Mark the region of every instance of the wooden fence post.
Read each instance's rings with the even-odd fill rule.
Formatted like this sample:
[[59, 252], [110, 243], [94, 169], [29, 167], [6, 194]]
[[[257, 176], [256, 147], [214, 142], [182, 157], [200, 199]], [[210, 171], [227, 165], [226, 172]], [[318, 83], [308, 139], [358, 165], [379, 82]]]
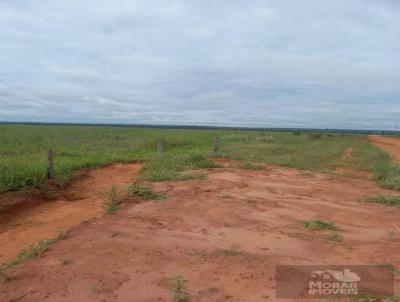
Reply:
[[48, 160], [47, 171], [47, 178], [49, 179], [53, 179], [54, 175], [54, 156], [53, 151], [52, 149], [48, 149], [47, 156]]
[[220, 144], [220, 140], [218, 135], [215, 139], [214, 151], [215, 153], [219, 151]]
[[248, 138], [247, 141], [249, 145], [251, 142], [251, 137], [252, 136], [248, 135]]
[[164, 145], [164, 143], [162, 139], [158, 139], [157, 142], [158, 157], [161, 158], [163, 157], [163, 154], [165, 150]]

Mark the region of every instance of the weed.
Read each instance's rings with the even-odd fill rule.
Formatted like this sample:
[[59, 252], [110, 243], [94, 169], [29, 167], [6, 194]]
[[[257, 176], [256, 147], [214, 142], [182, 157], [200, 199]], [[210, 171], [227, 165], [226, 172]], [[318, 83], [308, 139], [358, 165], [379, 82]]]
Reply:
[[14, 259], [6, 263], [0, 264], [0, 278], [4, 281], [10, 281], [9, 270], [14, 267], [26, 260], [36, 258], [48, 250], [50, 246], [58, 240], [58, 235], [54, 239], [48, 240], [41, 240], [36, 243], [31, 245], [28, 249], [24, 249], [20, 251]]
[[246, 254], [245, 252], [241, 251], [236, 245], [232, 246], [228, 249], [218, 249], [210, 252], [206, 251], [196, 251], [192, 253], [189, 254], [195, 256], [214, 257], [224, 257], [241, 256], [245, 256]]
[[318, 219], [316, 220], [310, 221], [306, 221], [302, 222], [303, 226], [308, 229], [313, 230], [337, 230], [335, 223], [331, 222], [325, 222]]
[[382, 262], [380, 265], [385, 268], [394, 273], [398, 276], [400, 276], [400, 269], [397, 269], [393, 264]]
[[336, 234], [332, 234], [327, 236], [322, 239], [324, 239], [328, 241], [337, 242], [342, 242], [343, 240], [343, 236], [339, 234], [335, 233]]
[[232, 246], [228, 249], [218, 250], [214, 253], [216, 257], [217, 256], [227, 257], [234, 256], [244, 256], [245, 254], [245, 252], [241, 251], [238, 247], [234, 246]]
[[143, 186], [137, 185], [139, 184], [135, 184], [131, 186], [128, 189], [129, 194], [133, 196], [137, 196], [143, 199], [148, 200], [161, 200], [166, 198], [167, 197], [165, 194], [157, 192], [152, 191], [151, 188]]
[[98, 289], [98, 283], [94, 283], [90, 285], [90, 289], [92, 292], [93, 293], [97, 293]]
[[348, 301], [351, 302], [400, 302], [400, 297], [393, 296], [391, 297], [381, 297], [374, 293], [364, 292], [360, 292], [359, 294], [354, 296], [350, 296]]
[[55, 239], [56, 241], [63, 240], [64, 240], [66, 235], [64, 231], [63, 230], [59, 230], [59, 231], [56, 236]]
[[392, 241], [397, 241], [398, 239], [398, 237], [394, 231], [386, 231], [386, 234], [389, 240]]
[[364, 200], [367, 202], [378, 203], [386, 205], [395, 206], [400, 206], [400, 196], [390, 196], [381, 194], [377, 194], [377, 195], [369, 197], [368, 197]]
[[186, 288], [185, 285], [186, 281], [182, 275], [178, 274], [172, 278], [172, 282], [173, 286], [171, 289], [172, 294], [173, 292], [172, 302], [188, 302], [189, 300], [189, 292]]
[[382, 187], [394, 190], [400, 190], [400, 166], [392, 163], [389, 156], [387, 154], [382, 156], [384, 161], [380, 163], [373, 167], [373, 171], [375, 179], [382, 185]]
[[115, 213], [120, 207], [123, 199], [122, 192], [115, 186], [113, 186], [111, 190], [107, 192], [103, 193], [103, 199], [104, 199], [103, 203], [103, 207], [106, 215], [111, 215]]
[[253, 164], [249, 162], [244, 163], [246, 164], [240, 165], [239, 166], [240, 169], [253, 170], [261, 170], [266, 169], [262, 166]]

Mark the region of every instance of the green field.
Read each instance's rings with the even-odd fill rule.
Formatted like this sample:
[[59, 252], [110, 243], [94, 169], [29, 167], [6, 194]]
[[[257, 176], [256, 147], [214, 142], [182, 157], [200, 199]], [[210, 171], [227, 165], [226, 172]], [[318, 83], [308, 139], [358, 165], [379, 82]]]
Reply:
[[[92, 167], [117, 162], [144, 161], [145, 167], [142, 172], [142, 178], [154, 181], [189, 178], [183, 172], [188, 169], [217, 167], [209, 157], [222, 157], [254, 162], [269, 162], [289, 167], [315, 171], [329, 172], [340, 166], [362, 171], [373, 172], [378, 180], [385, 186], [394, 189], [400, 189], [400, 168], [392, 164], [388, 155], [378, 148], [370, 144], [364, 136], [356, 135], [253, 131], [225, 130], [146, 129], [109, 127], [52, 126], [0, 125], [0, 192], [20, 189], [26, 186], [39, 186], [46, 178], [47, 156], [47, 148], [53, 148], [55, 157], [55, 172], [58, 182], [62, 185], [67, 183], [73, 171], [83, 167]], [[158, 159], [156, 145], [158, 139], [165, 141], [166, 151], [162, 159]], [[220, 149], [214, 154], [214, 142], [217, 135], [220, 139]], [[347, 148], [352, 148], [352, 156], [345, 159], [341, 158]]]

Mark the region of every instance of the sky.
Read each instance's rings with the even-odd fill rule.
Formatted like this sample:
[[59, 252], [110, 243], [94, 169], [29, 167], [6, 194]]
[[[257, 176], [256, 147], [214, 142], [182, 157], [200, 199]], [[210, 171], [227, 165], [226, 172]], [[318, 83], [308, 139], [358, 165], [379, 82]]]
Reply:
[[396, 0], [217, 0], [0, 0], [0, 121], [102, 123], [199, 125], [266, 127], [342, 128], [352, 129], [395, 129], [395, 124], [400, 124], [400, 1]]

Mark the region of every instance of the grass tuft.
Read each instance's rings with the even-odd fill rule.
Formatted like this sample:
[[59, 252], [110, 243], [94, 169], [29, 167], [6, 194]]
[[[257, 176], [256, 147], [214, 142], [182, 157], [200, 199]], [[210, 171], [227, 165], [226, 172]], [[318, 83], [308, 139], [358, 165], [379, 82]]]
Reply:
[[246, 162], [245, 164], [237, 166], [241, 169], [250, 170], [264, 170], [265, 168], [265, 167], [258, 165], [253, 164], [250, 162]]
[[394, 273], [395, 275], [400, 276], [400, 269], [396, 268], [393, 264], [383, 262], [379, 265], [382, 266], [384, 268], [385, 268]]
[[7, 281], [11, 280], [11, 277], [9, 275], [9, 270], [13, 268], [18, 265], [24, 261], [31, 259], [37, 258], [48, 250], [50, 246], [59, 240], [61, 240], [65, 237], [60, 237], [60, 235], [61, 231], [52, 239], [48, 240], [41, 240], [36, 243], [31, 245], [28, 249], [24, 249], [20, 251], [14, 259], [8, 262], [0, 264], [0, 279], [6, 282]]
[[396, 206], [400, 206], [400, 196], [391, 196], [380, 194], [376, 194], [378, 195], [368, 197], [364, 200], [367, 202], [384, 204], [385, 205]]
[[128, 189], [129, 194], [133, 196], [137, 196], [143, 199], [148, 200], [161, 200], [167, 198], [166, 194], [161, 193], [152, 191], [151, 188], [135, 184], [131, 186]]
[[400, 166], [391, 162], [389, 157], [390, 156], [386, 155], [386, 160], [382, 163], [380, 163], [373, 167], [374, 178], [380, 183], [382, 187], [393, 190], [400, 190]]
[[310, 221], [306, 221], [302, 222], [303, 226], [308, 229], [311, 230], [337, 230], [335, 223], [331, 222], [325, 222], [318, 219], [316, 220]]
[[171, 292], [173, 293], [172, 302], [188, 302], [189, 300], [189, 292], [186, 288], [185, 285], [186, 281], [182, 275], [178, 274], [172, 278], [172, 282], [173, 286], [172, 285]]
[[103, 193], [103, 199], [104, 199], [103, 203], [103, 207], [106, 215], [111, 215], [113, 214], [120, 208], [123, 198], [122, 192], [115, 186], [113, 186], [111, 190], [107, 192]]

